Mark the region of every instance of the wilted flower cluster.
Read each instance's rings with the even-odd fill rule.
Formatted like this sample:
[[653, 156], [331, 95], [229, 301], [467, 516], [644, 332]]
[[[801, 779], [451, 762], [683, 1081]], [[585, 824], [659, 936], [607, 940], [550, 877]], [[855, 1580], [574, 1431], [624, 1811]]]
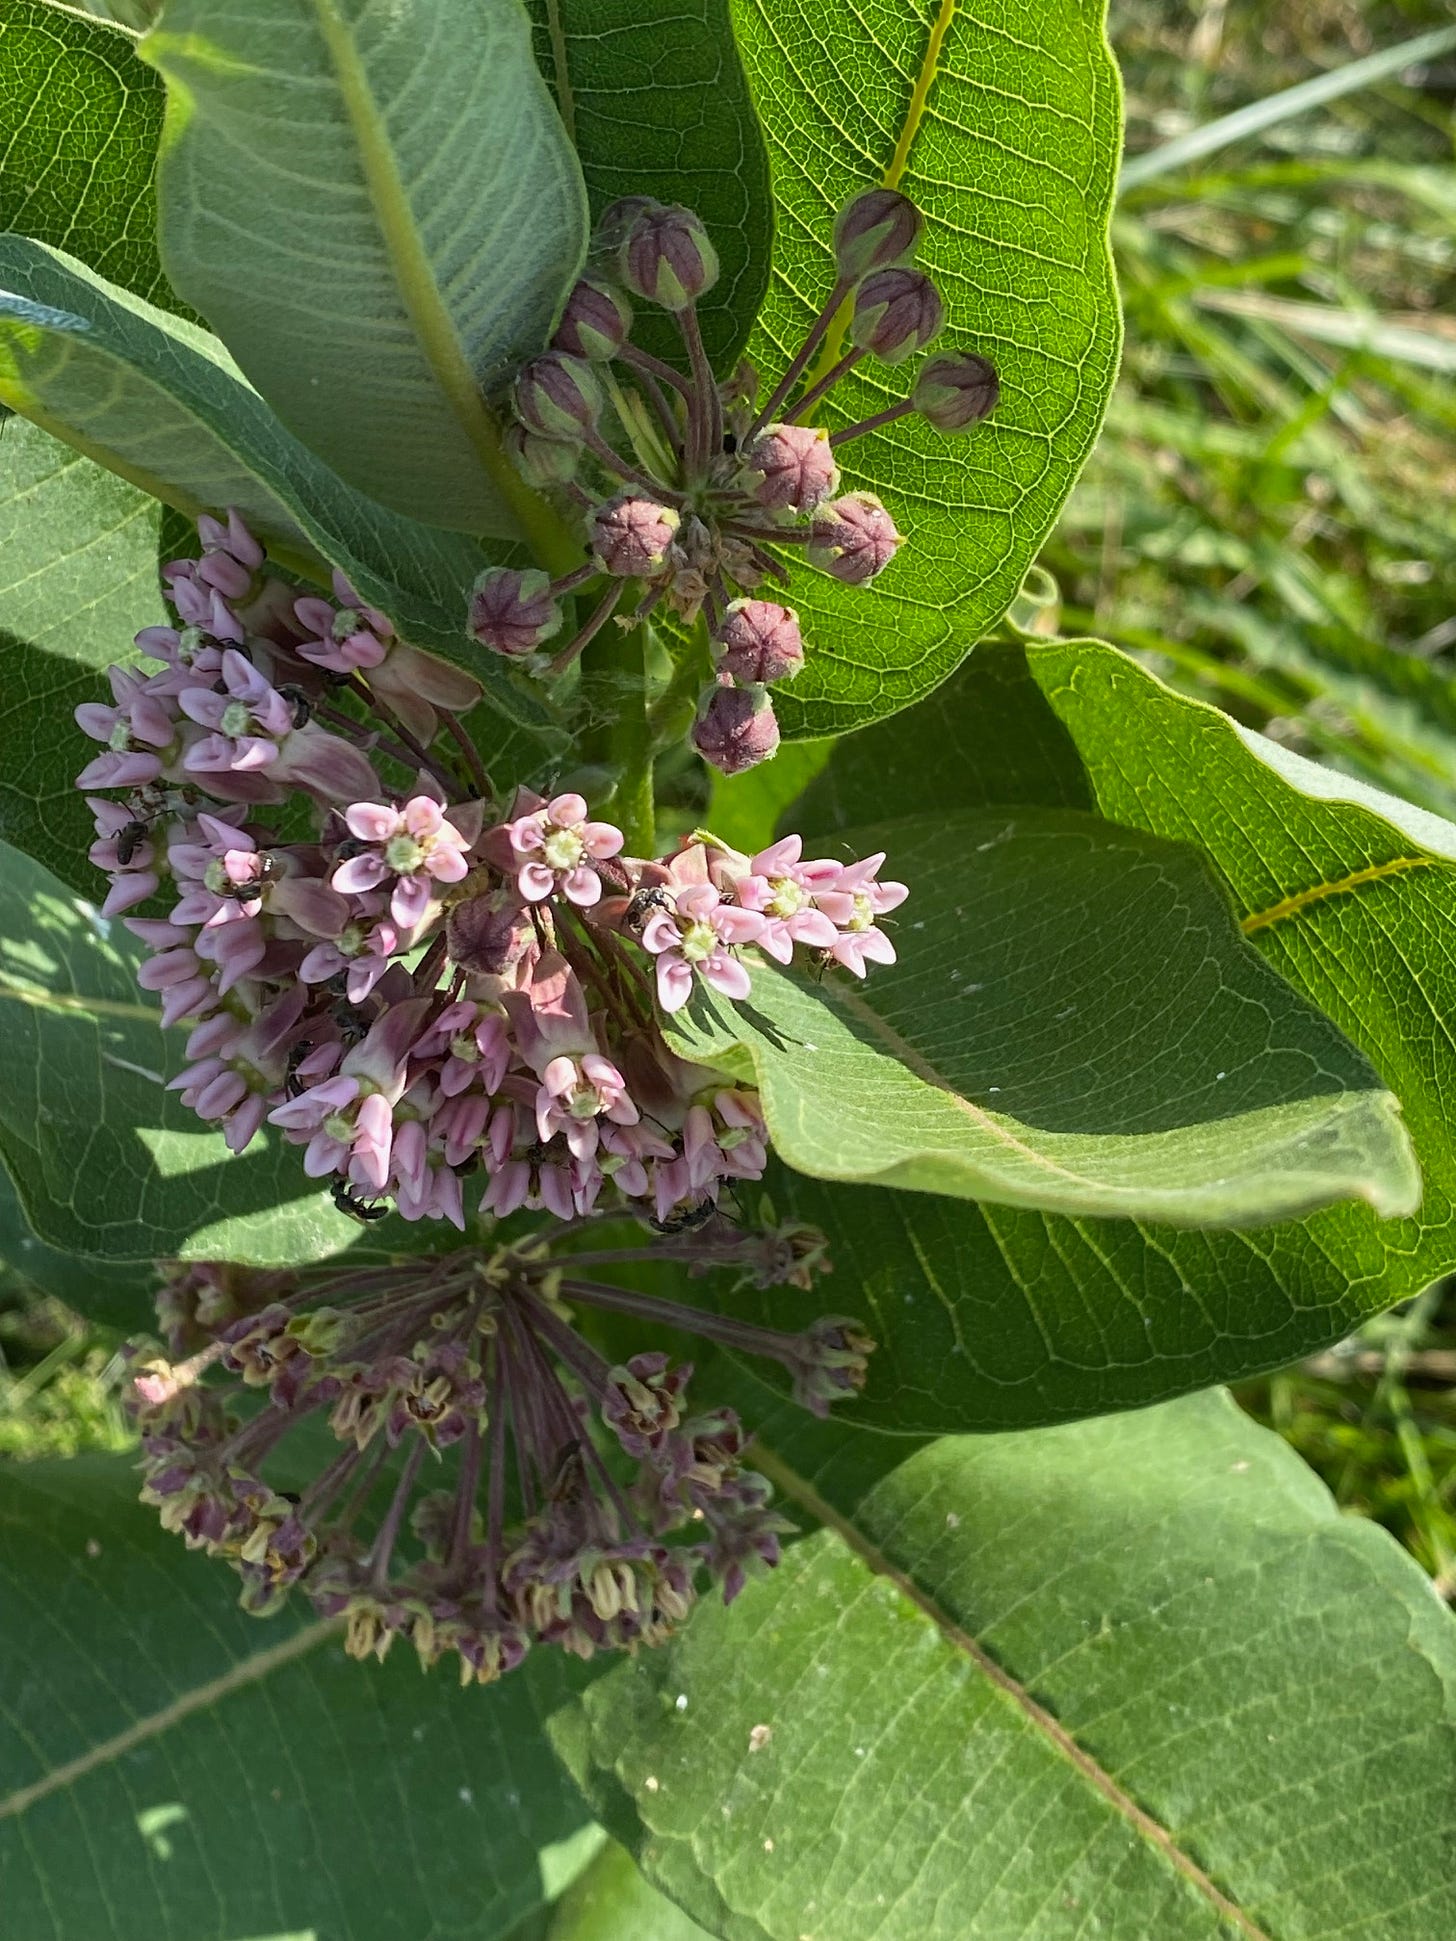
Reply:
[[[769, 1483], [743, 1463], [744, 1431], [731, 1409], [694, 1410], [687, 1391], [692, 1370], [653, 1350], [611, 1362], [572, 1323], [579, 1307], [692, 1330], [784, 1366], [799, 1400], [818, 1413], [862, 1384], [870, 1344], [854, 1323], [830, 1316], [792, 1336], [723, 1319], [592, 1278], [594, 1274], [663, 1253], [696, 1269], [734, 1265], [758, 1286], [807, 1285], [822, 1262], [822, 1235], [791, 1226], [744, 1234], [719, 1223], [649, 1247], [587, 1246], [554, 1258], [540, 1241], [350, 1272], [322, 1269], [309, 1276], [208, 1267], [174, 1269], [158, 1297], [166, 1354], [134, 1346], [130, 1401], [143, 1437], [144, 1497], [189, 1544], [230, 1560], [243, 1581], [243, 1607], [266, 1616], [297, 1587], [322, 1616], [344, 1618], [349, 1652], [382, 1657], [397, 1636], [410, 1639], [426, 1667], [454, 1652], [463, 1682], [489, 1682], [519, 1664], [532, 1644], [556, 1644], [579, 1655], [660, 1642], [686, 1618], [704, 1577], [731, 1601], [754, 1566], [775, 1564], [787, 1525], [771, 1507]], [[327, 1424], [337, 1452], [305, 1483], [289, 1436], [303, 1423]]]
[[[932, 280], [912, 263], [923, 225], [919, 211], [898, 191], [878, 188], [856, 197], [840, 214], [834, 235], [837, 278], [805, 341], [765, 400], [749, 366], [721, 384], [710, 369], [696, 304], [718, 279], [717, 255], [700, 220], [688, 209], [633, 196], [610, 207], [598, 227], [592, 271], [573, 288], [551, 348], [522, 367], [515, 384], [512, 450], [529, 483], [572, 502], [583, 523], [588, 562], [554, 581], [541, 570], [496, 567], [483, 574], [474, 591], [469, 630], [480, 643], [556, 675], [612, 620], [635, 625], [662, 603], [688, 620], [704, 614], [716, 677], [700, 698], [692, 739], [700, 754], [724, 773], [735, 774], [776, 752], [778, 730], [768, 688], [799, 673], [805, 655], [795, 610], [760, 591], [788, 584], [788, 560], [798, 557], [849, 585], [864, 585], [885, 568], [902, 542], [890, 514], [873, 493], [841, 490], [838, 449], [861, 434], [914, 411], [942, 433], [968, 430], [995, 408], [999, 387], [993, 366], [972, 351], [939, 352], [922, 363], [909, 396], [866, 420], [829, 432], [806, 421], [837, 381], [868, 356], [892, 367], [927, 348], [941, 332], [944, 305]], [[685, 371], [632, 343], [635, 303], [670, 311], [681, 330]], [[601, 582], [603, 589], [580, 626], [548, 661], [538, 651], [563, 632], [566, 599]], [[801, 390], [810, 362], [847, 306], [848, 349]]]
[[89, 796], [98, 832], [91, 859], [113, 879], [104, 906], [149, 947], [139, 981], [160, 996], [164, 1024], [188, 1026], [187, 1065], [171, 1084], [240, 1153], [267, 1122], [300, 1148], [305, 1172], [331, 1181], [338, 1205], [366, 1221], [393, 1207], [410, 1220], [543, 1209], [565, 1222], [624, 1205], [668, 1229], [713, 1207], [726, 1185], [762, 1176], [767, 1137], [755, 1092], [673, 1054], [659, 1025], [702, 985], [731, 1000], [748, 993], [745, 945], [788, 963], [797, 947], [857, 974], [895, 955], [880, 920], [907, 892], [877, 875], [882, 860], [805, 859], [795, 837], [750, 858], [704, 837], [662, 861], [624, 855], [624, 836], [571, 790], [499, 802], [456, 711], [477, 698], [470, 679], [414, 650], [341, 579], [337, 604], [295, 594], [264, 574], [262, 550], [236, 515], [202, 522], [203, 557], [166, 570], [181, 626], [148, 628], [137, 640], [148, 660], [111, 673], [113, 704], [80, 707], [79, 724], [105, 747], [78, 777]]

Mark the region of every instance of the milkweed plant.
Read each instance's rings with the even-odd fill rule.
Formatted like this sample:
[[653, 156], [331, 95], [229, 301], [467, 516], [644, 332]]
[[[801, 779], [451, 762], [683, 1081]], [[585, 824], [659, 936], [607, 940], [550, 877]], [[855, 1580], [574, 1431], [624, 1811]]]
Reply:
[[[198, 1913], [196, 1873], [238, 1864], [178, 1769], [186, 1859], [92, 1859], [117, 1934], [507, 1932], [560, 1891], [540, 1851], [596, 1817], [634, 1853], [548, 1931], [609, 1937], [654, 1887], [724, 1938], [1379, 1933], [1396, 1897], [1451, 1909], [1437, 1860], [1454, 1752], [1425, 1682], [1456, 1678], [1451, 1624], [1393, 1544], [1340, 1524], [1293, 1456], [1234, 1413], [1213, 1387], [1307, 1354], [1451, 1270], [1454, 828], [1265, 740], [1103, 643], [1060, 636], [1036, 555], [1100, 429], [1120, 342], [1107, 238], [1120, 135], [1116, 77], [1096, 0], [827, 12], [790, 0], [167, 2], [143, 38], [42, 0], [19, 0], [0, 42], [22, 129], [0, 176], [0, 387], [12, 677], [0, 784], [9, 904], [0, 1148], [34, 1276], [125, 1338], [114, 1367], [135, 1455], [12, 1473], [1, 1608], [20, 1612], [48, 1541], [73, 1559], [35, 1691], [65, 1691], [74, 1658], [105, 1664], [116, 1717], [0, 1737], [0, 1819], [37, 1816], [14, 1870], [18, 1941], [99, 1933], [40, 1818], [51, 1796], [159, 1745], [235, 1745], [260, 1790], [295, 1695], [254, 1743], [201, 1693], [255, 1717], [288, 1667], [326, 1681], [330, 1714], [386, 1717], [353, 1756], [360, 1832], [438, 1870], [438, 1926], [302, 1870], [251, 1884], [219, 1928]], [[442, 1731], [498, 1823], [468, 1829], [390, 1773], [423, 1730]], [[1427, 1735], [1433, 1764], [1412, 1789], [1400, 1896], [1383, 1877], [1390, 1748]], [[145, 1694], [129, 1697], [128, 1625], [153, 1627]], [[1310, 1705], [1279, 1764], [1264, 1753], [1297, 1688]]]

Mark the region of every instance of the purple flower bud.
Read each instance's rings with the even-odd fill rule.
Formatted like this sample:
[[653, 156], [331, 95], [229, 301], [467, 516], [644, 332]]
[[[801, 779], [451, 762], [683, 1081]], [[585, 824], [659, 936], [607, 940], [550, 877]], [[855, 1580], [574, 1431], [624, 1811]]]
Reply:
[[467, 631], [473, 639], [499, 653], [513, 657], [531, 654], [558, 631], [563, 621], [559, 602], [552, 596], [549, 576], [540, 570], [496, 567], [480, 573], [472, 589]]
[[550, 351], [525, 363], [516, 379], [514, 398], [517, 415], [526, 428], [548, 438], [571, 440], [595, 425], [602, 407], [601, 391], [594, 374], [585, 360]]
[[630, 195], [616, 199], [602, 211], [591, 236], [590, 251], [593, 258], [611, 257], [616, 258], [630, 230], [639, 217], [649, 212], [660, 212], [665, 206], [652, 196]]
[[535, 934], [528, 914], [517, 896], [505, 888], [452, 906], [447, 919], [447, 942], [449, 958], [467, 972], [499, 976], [520, 960]]
[[774, 602], [752, 599], [736, 599], [727, 608], [723, 620], [712, 636], [712, 649], [717, 667], [740, 685], [759, 685], [795, 677], [802, 667], [804, 656], [798, 620], [794, 611]]
[[903, 540], [880, 499], [867, 492], [854, 492], [830, 503], [814, 516], [807, 554], [810, 562], [848, 584], [863, 584], [874, 578], [888, 563]]
[[591, 548], [606, 571], [621, 577], [648, 577], [662, 568], [681, 521], [676, 511], [629, 491], [609, 500], [595, 510], [590, 520]]
[[934, 428], [945, 434], [969, 429], [989, 415], [999, 400], [999, 379], [992, 363], [974, 353], [954, 351], [933, 356], [920, 368], [913, 391], [914, 407]]
[[508, 426], [503, 437], [506, 449], [527, 483], [538, 490], [565, 483], [575, 476], [582, 456], [582, 446], [574, 441], [541, 436], [518, 423]]
[[834, 226], [834, 250], [839, 271], [845, 279], [856, 280], [872, 272], [907, 262], [914, 254], [924, 226], [923, 218], [913, 203], [901, 193], [887, 188], [876, 188], [857, 196], [840, 211]]
[[762, 686], [733, 687], [717, 685], [705, 692], [692, 732], [692, 744], [708, 763], [726, 776], [736, 775], [773, 756], [779, 747], [779, 730], [769, 696]]
[[622, 278], [633, 294], [673, 311], [686, 309], [716, 284], [719, 273], [718, 258], [701, 220], [691, 210], [675, 205], [654, 207], [640, 212], [628, 230], [619, 255]]
[[926, 275], [916, 269], [902, 266], [876, 271], [863, 280], [856, 291], [849, 335], [852, 342], [888, 364], [896, 364], [928, 346], [943, 328], [944, 307], [936, 287]]
[[626, 298], [605, 282], [584, 277], [575, 285], [568, 298], [552, 344], [554, 349], [589, 361], [608, 361], [617, 355], [628, 337], [633, 319], [633, 312]]
[[840, 475], [825, 429], [808, 425], [772, 424], [754, 443], [745, 456], [745, 469], [759, 480], [753, 488], [755, 499], [766, 508], [804, 514], [811, 512], [838, 490]]

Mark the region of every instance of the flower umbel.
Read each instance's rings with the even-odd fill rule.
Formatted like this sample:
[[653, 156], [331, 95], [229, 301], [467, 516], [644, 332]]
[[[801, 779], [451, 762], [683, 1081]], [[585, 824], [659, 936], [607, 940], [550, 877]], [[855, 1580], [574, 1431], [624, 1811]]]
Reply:
[[[803, 1403], [818, 1413], [862, 1384], [871, 1343], [855, 1323], [827, 1316], [797, 1335], [760, 1328], [593, 1280], [592, 1272], [645, 1258], [655, 1249], [609, 1247], [554, 1256], [535, 1241], [349, 1274], [326, 1267], [305, 1275], [178, 1267], [167, 1274], [157, 1304], [168, 1353], [133, 1343], [130, 1406], [142, 1434], [144, 1497], [188, 1544], [229, 1560], [241, 1580], [244, 1609], [269, 1616], [296, 1590], [324, 1617], [343, 1618], [348, 1652], [382, 1658], [398, 1637], [409, 1639], [426, 1668], [453, 1654], [463, 1683], [488, 1683], [519, 1664], [531, 1647], [556, 1645], [580, 1657], [663, 1642], [687, 1617], [705, 1580], [733, 1600], [751, 1568], [775, 1565], [788, 1523], [771, 1508], [768, 1482], [743, 1464], [744, 1433], [732, 1410], [694, 1411], [690, 1368], [653, 1349], [613, 1364], [576, 1327], [578, 1309], [687, 1329], [781, 1365]], [[759, 1284], [794, 1279], [823, 1257], [792, 1228], [745, 1234], [725, 1225], [655, 1242], [656, 1251], [697, 1271], [738, 1266]], [[283, 1491], [267, 1474], [302, 1424], [326, 1426], [335, 1450], [302, 1488]]]

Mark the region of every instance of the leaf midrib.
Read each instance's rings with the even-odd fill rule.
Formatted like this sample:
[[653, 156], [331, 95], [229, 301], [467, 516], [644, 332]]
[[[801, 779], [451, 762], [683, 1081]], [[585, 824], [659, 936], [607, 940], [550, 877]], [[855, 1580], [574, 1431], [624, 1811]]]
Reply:
[[545, 500], [529, 490], [505, 452], [497, 421], [484, 401], [454, 323], [444, 303], [423, 246], [392, 150], [379, 133], [380, 110], [353, 39], [333, 0], [311, 0], [356, 141], [365, 180], [403, 304], [415, 330], [424, 358], [494, 491], [518, 523], [540, 560], [559, 573], [576, 564], [578, 550], [565, 526]]
[[751, 1459], [774, 1483], [777, 1488], [841, 1541], [868, 1570], [894, 1585], [934, 1626], [947, 1643], [965, 1655], [1038, 1735], [1110, 1804], [1135, 1833], [1177, 1871], [1247, 1941], [1273, 1941], [1178, 1844], [1167, 1827], [1140, 1805], [1007, 1668], [1000, 1664], [910, 1573], [897, 1565], [852, 1522], [772, 1449], [755, 1439]]
[[339, 1622], [331, 1619], [314, 1622], [278, 1644], [234, 1663], [225, 1673], [177, 1697], [164, 1706], [0, 1800], [0, 1822], [20, 1815], [48, 1796], [68, 1788], [92, 1772], [179, 1725], [189, 1717], [254, 1684], [311, 1651], [340, 1631]]

